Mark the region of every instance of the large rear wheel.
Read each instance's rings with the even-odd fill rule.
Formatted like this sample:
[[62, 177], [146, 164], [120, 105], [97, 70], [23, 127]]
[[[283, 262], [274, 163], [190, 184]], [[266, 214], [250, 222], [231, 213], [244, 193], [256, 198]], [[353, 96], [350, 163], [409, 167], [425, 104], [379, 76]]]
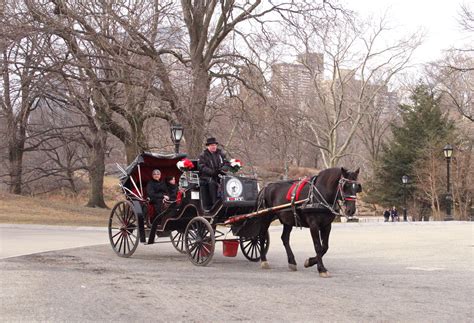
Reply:
[[202, 217], [194, 217], [188, 224], [185, 231], [184, 240], [186, 252], [190, 260], [194, 265], [201, 266], [205, 266], [209, 264], [213, 258], [215, 247], [215, 236], [214, 231], [208, 221]]
[[178, 252], [185, 254], [186, 252], [184, 237], [184, 233], [179, 231], [172, 231], [170, 234], [170, 239], [172, 243], [172, 244]]
[[[242, 237], [239, 238], [240, 242], [240, 246], [243, 254], [247, 259], [253, 262], [259, 261], [261, 256], [261, 249], [259, 241], [259, 236], [250, 238]], [[265, 252], [268, 252], [269, 245], [270, 243], [270, 239], [268, 230], [265, 235], [264, 248]]]
[[138, 218], [133, 209], [131, 204], [127, 201], [121, 201], [114, 206], [110, 215], [108, 228], [110, 244], [117, 255], [121, 257], [130, 257], [135, 251], [139, 243]]

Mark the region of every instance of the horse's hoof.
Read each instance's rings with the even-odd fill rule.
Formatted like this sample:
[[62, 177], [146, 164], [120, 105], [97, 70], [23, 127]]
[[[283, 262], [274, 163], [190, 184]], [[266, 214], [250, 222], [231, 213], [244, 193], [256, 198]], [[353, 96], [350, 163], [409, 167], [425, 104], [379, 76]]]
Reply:
[[329, 272], [321, 272], [320, 271], [319, 276], [323, 278], [328, 278], [330, 277]]
[[306, 268], [310, 267], [309, 260], [310, 259], [307, 259], [304, 264], [305, 269]]
[[261, 261], [261, 269], [270, 269], [270, 266], [268, 262], [267, 261], [263, 261], [262, 263]]
[[295, 264], [289, 264], [288, 266], [291, 271], [297, 271], [297, 265]]

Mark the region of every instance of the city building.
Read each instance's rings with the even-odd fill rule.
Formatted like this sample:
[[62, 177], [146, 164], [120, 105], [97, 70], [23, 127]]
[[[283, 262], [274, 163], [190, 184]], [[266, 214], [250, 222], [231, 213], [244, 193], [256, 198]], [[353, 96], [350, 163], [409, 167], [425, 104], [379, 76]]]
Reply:
[[278, 98], [285, 102], [291, 103], [299, 107], [303, 107], [306, 100], [314, 96], [315, 90], [316, 89], [315, 84], [319, 83], [323, 80], [324, 62], [323, 54], [317, 53], [308, 53], [304, 54], [298, 55], [296, 63], [280, 63], [272, 65], [272, 72], [273, 72], [271, 81], [273, 98], [274, 97]]

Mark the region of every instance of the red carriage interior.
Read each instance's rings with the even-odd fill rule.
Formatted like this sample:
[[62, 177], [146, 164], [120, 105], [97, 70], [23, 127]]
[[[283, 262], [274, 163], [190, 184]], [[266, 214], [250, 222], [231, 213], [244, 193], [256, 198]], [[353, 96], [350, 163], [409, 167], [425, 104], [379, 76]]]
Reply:
[[[129, 175], [123, 183], [124, 186], [138, 196], [140, 196], [133, 184], [131, 178], [135, 183], [139, 190], [140, 188], [140, 177], [141, 175], [142, 191], [141, 196], [146, 199], [146, 185], [152, 178], [152, 171], [158, 168], [161, 172], [161, 181], [165, 181], [167, 177], [172, 176], [175, 178], [177, 185], [179, 183], [179, 179], [183, 172], [179, 170], [176, 165], [179, 161], [186, 157], [186, 155], [182, 154], [172, 157], [159, 156], [148, 153], [144, 153], [139, 157], [143, 160], [135, 164], [130, 172], [127, 168]], [[150, 220], [152, 220], [154, 213], [154, 208], [152, 204], [148, 202], [147, 207], [147, 215]], [[180, 199], [182, 192], [178, 191], [178, 201]]]
[[[161, 181], [165, 181], [166, 177], [173, 176], [177, 184], [182, 173], [176, 166], [177, 162], [183, 158], [171, 159], [159, 159], [155, 157], [149, 156], [144, 156], [144, 162], [140, 165], [140, 169], [141, 177], [144, 193], [146, 196], [145, 188], [147, 184], [152, 178], [152, 171], [155, 169], [159, 169], [161, 172]], [[130, 175], [133, 179], [138, 186], [139, 184], [139, 172], [137, 166]]]

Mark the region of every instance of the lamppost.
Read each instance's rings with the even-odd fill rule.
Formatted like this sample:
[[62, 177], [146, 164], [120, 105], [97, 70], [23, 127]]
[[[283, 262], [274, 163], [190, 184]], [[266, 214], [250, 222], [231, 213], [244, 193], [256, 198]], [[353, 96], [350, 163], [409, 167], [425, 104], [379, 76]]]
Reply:
[[180, 142], [182, 138], [184, 131], [184, 129], [182, 125], [178, 124], [173, 124], [170, 129], [171, 131], [171, 138], [175, 146], [175, 153], [178, 154], [179, 152], [179, 148]]
[[406, 175], [403, 175], [402, 178], [403, 187], [404, 191], [404, 202], [403, 217], [403, 221], [406, 222], [407, 220], [407, 211], [406, 194], [406, 184], [408, 183], [409, 179], [410, 178]]
[[445, 221], [449, 221], [453, 220], [453, 216], [451, 214], [451, 207], [452, 199], [450, 187], [450, 162], [453, 152], [453, 147], [449, 144], [447, 144], [443, 149], [444, 155], [446, 159], [447, 163], [447, 185], [446, 206], [446, 214]]

